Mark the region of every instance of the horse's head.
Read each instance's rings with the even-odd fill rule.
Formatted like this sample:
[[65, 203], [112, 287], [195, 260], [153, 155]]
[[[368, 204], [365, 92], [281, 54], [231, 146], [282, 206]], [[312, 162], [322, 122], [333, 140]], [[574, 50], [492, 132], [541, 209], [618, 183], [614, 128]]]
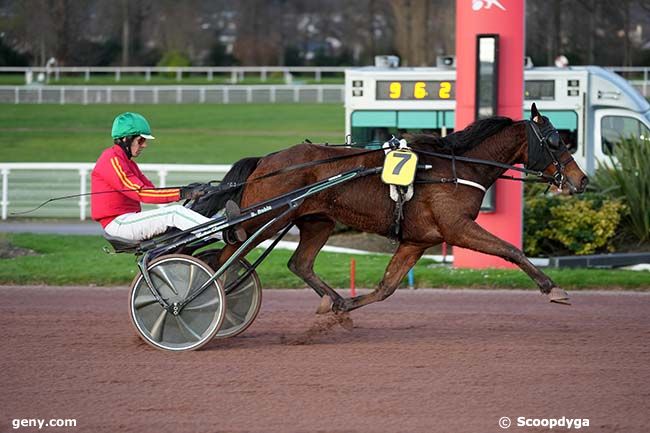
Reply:
[[588, 178], [576, 163], [557, 130], [547, 117], [541, 115], [533, 102], [531, 109], [531, 118], [527, 122], [526, 130], [527, 134], [527, 160], [525, 165], [527, 169], [541, 172], [553, 178], [553, 183], [560, 191], [568, 190], [568, 194], [583, 193], [588, 183]]

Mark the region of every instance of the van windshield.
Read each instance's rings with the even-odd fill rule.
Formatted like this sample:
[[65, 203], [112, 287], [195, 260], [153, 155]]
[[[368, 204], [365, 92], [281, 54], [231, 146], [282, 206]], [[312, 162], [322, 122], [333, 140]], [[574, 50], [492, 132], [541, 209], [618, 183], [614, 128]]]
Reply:
[[601, 122], [602, 148], [602, 152], [607, 155], [611, 155], [616, 147], [625, 139], [646, 140], [650, 140], [650, 130], [647, 125], [643, 123], [636, 118], [627, 116], [604, 116]]

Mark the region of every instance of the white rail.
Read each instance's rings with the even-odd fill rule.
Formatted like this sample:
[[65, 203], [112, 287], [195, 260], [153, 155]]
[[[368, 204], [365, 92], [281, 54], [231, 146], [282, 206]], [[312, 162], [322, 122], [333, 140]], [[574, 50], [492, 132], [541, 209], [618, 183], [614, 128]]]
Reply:
[[[78, 194], [86, 194], [89, 190], [90, 174], [93, 168], [93, 163], [0, 163], [0, 172], [2, 179], [2, 192], [0, 204], [2, 220], [6, 220], [10, 213], [10, 208], [14, 212], [23, 212], [31, 209], [50, 198]], [[182, 185], [197, 181], [204, 182], [211, 180], [220, 180], [232, 166], [224, 164], [208, 165], [174, 164], [140, 164], [141, 170], [150, 176], [157, 176], [156, 186]], [[29, 215], [29, 217], [70, 217], [77, 213], [81, 221], [88, 217], [89, 205], [88, 196], [81, 195], [77, 201], [62, 200]]]
[[[161, 67], [141, 66], [127, 67], [113, 66], [105, 67], [71, 66], [28, 67], [4, 66], [0, 68], [0, 74], [24, 74], [26, 78], [36, 79], [36, 74], [43, 73], [48, 80], [59, 81], [62, 74], [72, 74], [83, 75], [85, 81], [90, 81], [93, 74], [113, 74], [115, 82], [120, 83], [123, 74], [143, 74], [145, 82], [150, 82], [153, 74], [174, 74], [177, 82], [181, 82], [184, 76], [201, 74], [205, 74], [206, 80], [212, 81], [215, 75], [223, 74], [230, 77], [229, 82], [235, 84], [245, 79], [246, 74], [258, 74], [261, 82], [266, 82], [271, 74], [282, 74], [285, 84], [292, 84], [294, 74], [313, 74], [315, 82], [320, 82], [324, 74], [343, 75], [345, 70], [350, 67], [330, 67], [318, 66], [296, 67], [278, 66], [220, 67], [212, 66], [190, 67]], [[645, 91], [648, 85], [650, 67], [634, 67], [610, 66], [604, 68], [628, 77], [635, 76], [631, 81]]]
[[188, 103], [197, 104], [260, 103], [344, 103], [344, 85], [236, 85], [130, 86], [50, 86], [34, 85], [32, 86], [0, 86], [0, 103], [19, 104], [23, 103], [42, 104], [103, 104], [120, 103], [131, 104]]
[[115, 66], [109, 67], [53, 66], [45, 67], [0, 67], [0, 73], [21, 73], [34, 78], [34, 74], [42, 73], [46, 75], [47, 80], [59, 81], [62, 74], [83, 74], [85, 81], [90, 81], [92, 74], [113, 74], [116, 82], [120, 82], [123, 74], [143, 74], [146, 82], [151, 81], [152, 74], [166, 73], [175, 75], [176, 81], [182, 81], [184, 76], [201, 74], [205, 74], [207, 81], [213, 81], [215, 73], [230, 76], [230, 82], [234, 84], [245, 79], [245, 74], [257, 74], [261, 82], [266, 82], [270, 74], [277, 73], [282, 74], [284, 79], [287, 84], [291, 83], [294, 74], [313, 74], [315, 81], [320, 82], [324, 74], [338, 74], [342, 75], [347, 67], [324, 67], [320, 66], [310, 67], [262, 66], [258, 67], [218, 67], [214, 66], [192, 67], [123, 67]]

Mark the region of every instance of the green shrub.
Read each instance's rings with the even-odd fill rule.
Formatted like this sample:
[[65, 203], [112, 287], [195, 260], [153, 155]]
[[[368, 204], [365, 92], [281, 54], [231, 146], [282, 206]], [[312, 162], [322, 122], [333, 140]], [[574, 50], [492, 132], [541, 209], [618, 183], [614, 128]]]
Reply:
[[[191, 62], [187, 56], [177, 51], [167, 51], [158, 62], [157, 66], [164, 67], [184, 67], [191, 66]], [[167, 72], [169, 73], [164, 73], [166, 76], [173, 77], [176, 75], [172, 72]]]
[[169, 51], [164, 54], [156, 66], [178, 67], [182, 67], [191, 66], [191, 63], [188, 57], [178, 51]]
[[552, 219], [548, 222], [548, 226], [540, 232], [540, 235], [558, 242], [575, 254], [592, 254], [605, 249], [609, 252], [615, 251], [612, 242], [625, 205], [617, 201], [604, 201], [599, 207], [595, 201], [583, 200], [571, 200], [551, 209]]
[[523, 225], [524, 231], [524, 250], [527, 255], [531, 256], [550, 255], [557, 254], [562, 247], [550, 239], [543, 238], [540, 233], [546, 226], [548, 221], [552, 218], [550, 209], [559, 204], [559, 197], [553, 195], [543, 194], [546, 186], [535, 184], [527, 184], [524, 189], [524, 221]]
[[618, 199], [603, 199], [602, 195], [590, 193], [580, 197], [576, 196], [569, 197], [565, 196], [539, 194], [540, 187], [527, 188], [524, 211], [524, 247], [526, 254], [533, 256], [548, 255], [581, 254], [591, 254], [601, 252], [612, 252], [615, 248], [613, 243], [620, 221], [626, 210], [625, 205]]
[[600, 165], [594, 177], [594, 183], [597, 189], [609, 197], [619, 200], [625, 204], [627, 210], [622, 222], [622, 230], [634, 237], [639, 244], [650, 241], [650, 139], [624, 139], [615, 147], [614, 152], [617, 162], [610, 158], [610, 168], [603, 165]]

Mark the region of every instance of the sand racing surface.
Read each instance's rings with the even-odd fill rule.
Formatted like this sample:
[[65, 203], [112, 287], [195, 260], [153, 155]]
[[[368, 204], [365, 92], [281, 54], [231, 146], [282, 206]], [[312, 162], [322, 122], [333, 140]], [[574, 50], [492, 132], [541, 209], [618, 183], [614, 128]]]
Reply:
[[[348, 331], [338, 326], [323, 334], [308, 334], [309, 329], [328, 319], [313, 315], [319, 297], [307, 290], [265, 290], [261, 313], [246, 333], [229, 340], [215, 340], [197, 352], [173, 353], [160, 352], [142, 343], [132, 328], [128, 314], [128, 291], [123, 288], [4, 287], [0, 287], [1, 367], [0, 432], [39, 430], [12, 427], [12, 419], [77, 419], [77, 428], [44, 428], [40, 431], [115, 432], [445, 432], [500, 432], [499, 419], [509, 416], [512, 424], [508, 431], [532, 432], [549, 431], [548, 427], [517, 427], [517, 419], [580, 419], [581, 431], [635, 433], [650, 432], [650, 294], [572, 292], [573, 307], [550, 304], [535, 291], [483, 291], [401, 290], [385, 301], [353, 312], [354, 330]], [[575, 428], [555, 427], [552, 431], [575, 431]]]

